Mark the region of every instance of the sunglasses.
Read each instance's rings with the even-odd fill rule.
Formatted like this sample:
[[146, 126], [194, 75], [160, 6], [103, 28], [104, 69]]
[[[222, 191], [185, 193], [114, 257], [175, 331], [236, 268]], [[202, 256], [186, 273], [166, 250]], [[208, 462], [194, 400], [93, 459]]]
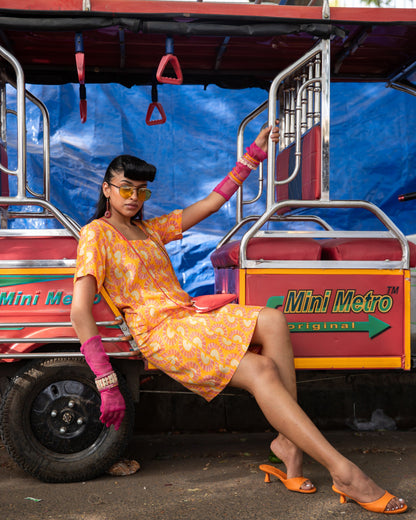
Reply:
[[142, 187], [124, 186], [117, 186], [111, 183], [107, 183], [114, 187], [118, 188], [121, 197], [125, 199], [132, 197], [134, 192], [136, 191], [138, 201], [142, 202], [147, 201], [150, 197], [152, 193], [150, 189]]

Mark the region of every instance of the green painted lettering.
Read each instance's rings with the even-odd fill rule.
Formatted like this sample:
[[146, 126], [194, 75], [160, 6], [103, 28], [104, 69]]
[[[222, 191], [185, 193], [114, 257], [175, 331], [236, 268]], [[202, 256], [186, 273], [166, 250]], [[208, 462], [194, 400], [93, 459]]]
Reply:
[[391, 296], [389, 295], [384, 295], [381, 299], [378, 306], [380, 311], [381, 312], [385, 313], [390, 311], [393, 305], [393, 300]]
[[4, 292], [0, 293], [0, 306], [3, 305], [11, 305], [13, 304], [13, 300], [15, 296], [16, 293], [15, 292], [5, 293], [7, 292]]
[[32, 303], [32, 295], [23, 295], [20, 302], [20, 305], [31, 305]]
[[334, 303], [333, 312], [335, 313], [350, 312], [352, 300], [355, 291], [353, 290], [343, 291], [345, 290], [338, 290], [336, 294]]
[[61, 301], [62, 295], [62, 291], [58, 291], [55, 295], [54, 291], [50, 291], [47, 296], [45, 304], [48, 305], [59, 305]]
[[298, 292], [290, 290], [287, 295], [287, 298], [284, 309], [283, 313], [301, 313], [306, 293], [307, 292], [302, 290]]

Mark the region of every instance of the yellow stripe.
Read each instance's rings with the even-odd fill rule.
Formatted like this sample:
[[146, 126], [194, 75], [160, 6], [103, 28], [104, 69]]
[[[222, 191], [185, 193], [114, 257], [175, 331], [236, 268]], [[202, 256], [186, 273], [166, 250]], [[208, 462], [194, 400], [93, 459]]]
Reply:
[[406, 270], [404, 278], [404, 346], [405, 362], [404, 366], [405, 370], [410, 370], [411, 366], [411, 276], [410, 271]]
[[348, 357], [326, 358], [317, 358], [295, 358], [295, 369], [366, 369], [370, 368], [374, 369], [378, 368], [382, 369], [387, 368], [393, 368], [402, 369], [402, 357]]
[[31, 274], [48, 275], [63, 274], [67, 275], [71, 274], [73, 275], [75, 271], [75, 267], [71, 267], [67, 268], [14, 268], [10, 269], [8, 268], [4, 269], [0, 269], [0, 275], [9, 275], [13, 274], [16, 275], [25, 274], [23, 275]]
[[314, 268], [296, 269], [264, 268], [258, 269], [248, 268], [246, 270], [247, 274], [282, 274], [286, 275], [313, 274], [337, 275], [341, 274], [354, 275], [360, 274], [371, 275], [383, 275], [402, 276], [404, 271], [400, 269], [394, 270], [361, 269], [312, 269]]
[[245, 288], [246, 290], [245, 277], [245, 270], [240, 268], [239, 273], [239, 304], [244, 305], [245, 305], [246, 299], [246, 293]]

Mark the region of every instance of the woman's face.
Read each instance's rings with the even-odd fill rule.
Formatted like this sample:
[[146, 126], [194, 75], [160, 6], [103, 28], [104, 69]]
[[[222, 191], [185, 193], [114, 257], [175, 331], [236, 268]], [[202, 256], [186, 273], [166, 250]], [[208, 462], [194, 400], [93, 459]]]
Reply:
[[147, 188], [147, 181], [136, 181], [126, 178], [123, 173], [116, 173], [109, 183], [105, 182], [103, 184], [103, 193], [110, 201], [111, 211], [118, 213], [124, 217], [133, 218], [143, 206], [144, 201], [148, 195], [144, 190]]

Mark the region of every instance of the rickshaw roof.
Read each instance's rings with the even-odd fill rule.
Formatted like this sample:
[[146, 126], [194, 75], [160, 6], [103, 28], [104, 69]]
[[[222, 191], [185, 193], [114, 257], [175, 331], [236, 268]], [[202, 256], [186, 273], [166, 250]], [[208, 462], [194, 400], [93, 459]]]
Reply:
[[412, 71], [416, 61], [416, 9], [368, 8], [331, 8], [326, 14], [320, 6], [307, 6], [243, 3], [227, 3], [190, 1], [86, 0], [18, 0], [0, 0], [0, 44], [15, 56], [22, 65], [27, 83], [38, 84], [78, 83], [75, 61], [75, 34], [82, 33], [86, 66], [85, 83], [118, 83], [126, 86], [153, 84], [158, 63], [166, 52], [166, 39], [171, 36], [174, 46], [173, 51], [180, 63], [185, 84], [216, 84], [227, 88], [260, 87], [267, 88], [276, 74], [298, 59], [322, 37], [331, 37], [331, 76], [333, 81], [389, 82], [404, 71]]

